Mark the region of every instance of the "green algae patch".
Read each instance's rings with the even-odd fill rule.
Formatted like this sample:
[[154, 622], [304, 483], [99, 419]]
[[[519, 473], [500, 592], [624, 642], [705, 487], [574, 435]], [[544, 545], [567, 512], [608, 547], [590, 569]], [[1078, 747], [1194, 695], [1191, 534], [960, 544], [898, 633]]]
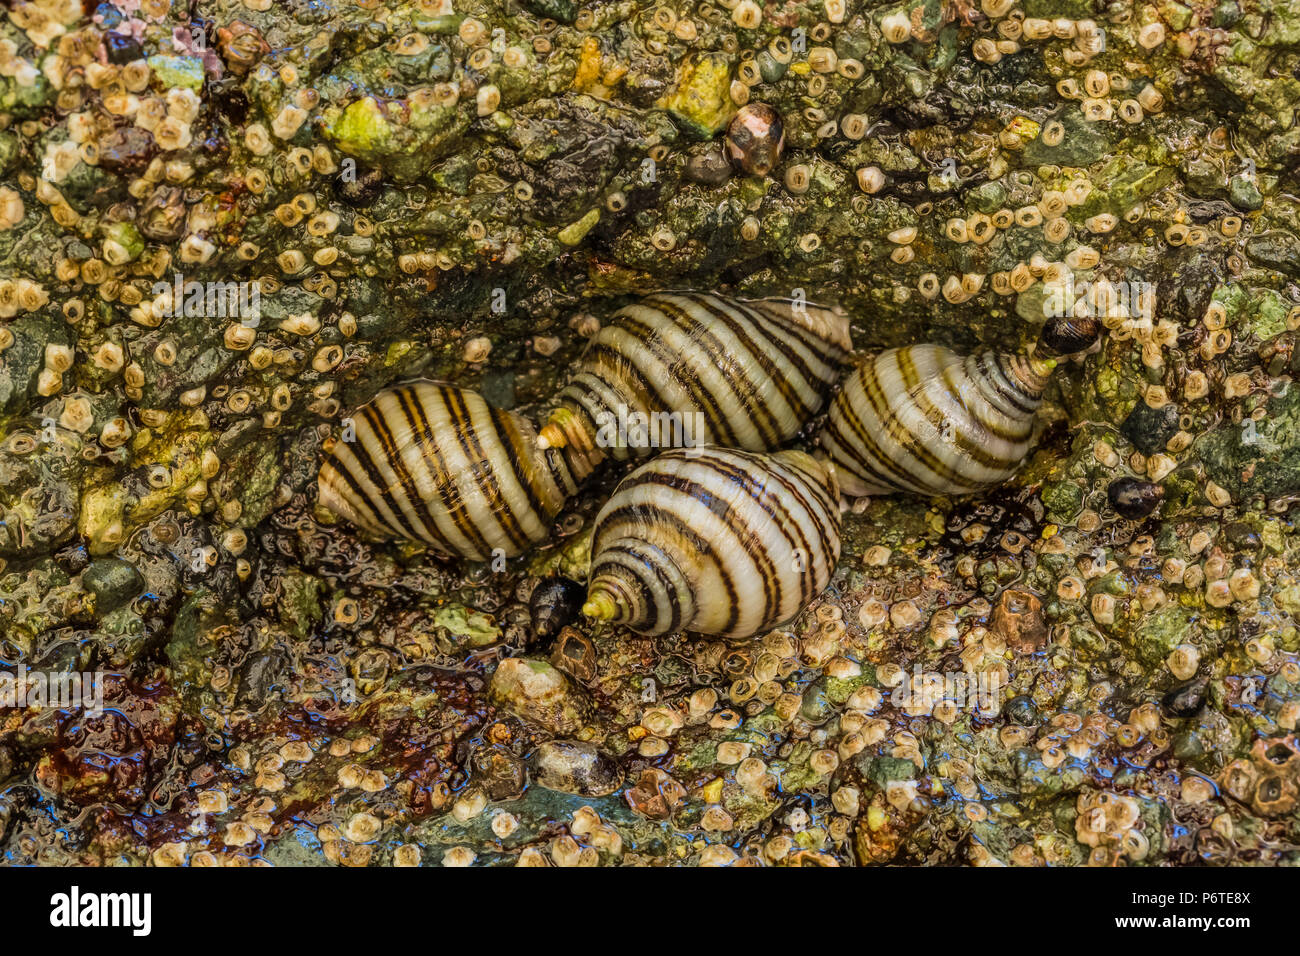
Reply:
[[464, 643], [473, 647], [487, 646], [500, 640], [501, 630], [490, 615], [457, 604], [441, 608], [434, 615], [434, 624], [445, 629], [456, 638], [458, 643]]
[[1268, 398], [1264, 405], [1266, 413], [1260, 420], [1248, 419], [1241, 424], [1227, 423], [1206, 433], [1196, 440], [1195, 447], [1211, 479], [1238, 501], [1255, 494], [1273, 497], [1300, 492], [1300, 390], [1290, 384], [1281, 394]]
[[1171, 604], [1146, 616], [1127, 639], [1139, 660], [1150, 666], [1159, 666], [1176, 646], [1183, 643], [1190, 643], [1200, 630], [1196, 624], [1197, 614], [1189, 608]]
[[592, 209], [578, 220], [562, 229], [557, 235], [558, 240], [568, 246], [577, 246], [600, 219], [600, 213], [599, 209]]
[[324, 619], [322, 599], [325, 590], [324, 583], [318, 578], [295, 571], [289, 571], [282, 578], [283, 601], [278, 609], [280, 620], [289, 631], [301, 640], [311, 635]]
[[397, 180], [406, 181], [418, 178], [429, 165], [451, 151], [469, 125], [472, 105], [440, 105], [422, 100], [410, 102], [365, 96], [341, 108], [331, 106], [322, 112], [323, 133], [343, 152], [368, 164], [382, 167]]
[[108, 480], [82, 495], [78, 529], [79, 533], [88, 539], [91, 554], [110, 554], [120, 544], [124, 534], [123, 519], [128, 497], [127, 492], [116, 482]]
[[729, 94], [731, 79], [731, 60], [727, 55], [715, 52], [702, 55], [692, 62], [687, 62], [680, 66], [675, 87], [660, 103], [696, 139], [708, 139], [720, 132], [736, 110]]
[[154, 72], [155, 78], [167, 87], [189, 88], [198, 92], [202, 89], [205, 77], [203, 61], [199, 57], [158, 54], [147, 58], [148, 65]]

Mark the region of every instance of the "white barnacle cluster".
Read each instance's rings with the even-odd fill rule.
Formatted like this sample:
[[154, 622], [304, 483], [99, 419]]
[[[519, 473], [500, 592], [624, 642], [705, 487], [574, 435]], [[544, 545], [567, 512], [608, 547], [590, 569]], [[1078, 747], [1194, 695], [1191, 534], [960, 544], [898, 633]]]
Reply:
[[14, 79], [20, 87], [29, 88], [35, 85], [40, 76], [40, 72], [33, 62], [19, 55], [17, 45], [11, 38], [0, 38], [0, 75]]
[[1076, 802], [1076, 836], [1081, 844], [1094, 848], [1089, 862], [1104, 863], [1116, 855], [1135, 862], [1143, 860], [1149, 852], [1149, 841], [1141, 829], [1140, 806], [1134, 797], [1102, 791], [1081, 793]]
[[42, 50], [49, 48], [55, 40], [66, 33], [69, 26], [75, 24], [82, 16], [81, 4], [76, 0], [16, 0], [10, 6], [8, 13], [11, 22], [24, 32], [33, 45]]
[[[1166, 30], [1154, 5], [1144, 5], [1137, 13], [1134, 26], [1123, 31], [1110, 31], [1091, 19], [1027, 17], [1013, 0], [981, 0], [981, 10], [995, 25], [995, 37], [986, 36], [975, 39], [971, 52], [978, 62], [993, 65], [1004, 56], [1018, 51], [1023, 43], [1068, 42], [1060, 52], [1059, 61], [1065, 67], [1085, 68], [1107, 51], [1108, 44], [1122, 42], [1136, 54], [1144, 54], [1166, 42]], [[1076, 76], [1062, 77], [1057, 84], [1057, 92], [1064, 99], [1078, 101], [1081, 115], [1087, 122], [1105, 122], [1118, 118], [1128, 124], [1140, 123], [1147, 114], [1156, 113], [1163, 109], [1164, 98], [1154, 85], [1144, 80], [1136, 81], [1123, 73], [1091, 68]], [[1055, 142], [1047, 145], [1059, 145], [1064, 133], [1063, 127]]]
[[0, 279], [0, 318], [12, 318], [20, 312], [32, 312], [44, 307], [49, 301], [49, 294], [41, 284], [23, 277]]

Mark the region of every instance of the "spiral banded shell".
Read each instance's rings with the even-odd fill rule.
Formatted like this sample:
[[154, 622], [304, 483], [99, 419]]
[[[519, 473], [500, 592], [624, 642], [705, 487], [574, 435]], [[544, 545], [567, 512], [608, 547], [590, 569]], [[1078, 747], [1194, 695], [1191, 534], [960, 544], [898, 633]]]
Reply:
[[[789, 440], [816, 415], [837, 383], [850, 346], [847, 316], [828, 308], [788, 299], [737, 300], [714, 294], [663, 291], [622, 309], [596, 335], [560, 397], [560, 405], [541, 434], [543, 446], [565, 446], [574, 475], [581, 479], [607, 455], [619, 460], [650, 453], [655, 448], [712, 444], [755, 451], [773, 450]], [[639, 416], [650, 424], [643, 436], [618, 434], [617, 424]]]
[[422, 541], [440, 553], [484, 561], [497, 552], [512, 558], [550, 535], [550, 522], [577, 488], [560, 454], [539, 449], [532, 425], [520, 415], [490, 407], [478, 393], [426, 381], [387, 389], [354, 413], [355, 438], [338, 441], [319, 472], [320, 502], [335, 513], [375, 535]]
[[594, 619], [614, 622], [651, 637], [681, 630], [737, 638], [761, 633], [793, 618], [828, 585], [840, 552], [840, 522], [834, 470], [800, 451], [765, 454], [716, 448], [668, 451], [630, 473], [597, 516], [592, 539], [592, 560], [584, 614]]
[[901, 491], [930, 495], [971, 493], [994, 485], [1013, 475], [1031, 446], [1034, 413], [1038, 409], [1053, 362], [988, 351], [964, 357], [940, 345], [920, 344], [886, 351], [858, 367], [834, 402], [820, 440], [835, 466], [843, 489], [850, 495], [884, 494]]
[[846, 382], [831, 409], [819, 440], [834, 464], [842, 488], [850, 495], [884, 494], [901, 491], [928, 495], [973, 493], [998, 484], [1014, 474], [1028, 452], [1034, 435], [1034, 415], [1042, 402], [1044, 388], [1060, 357], [1085, 352], [1097, 342], [1101, 326], [1095, 318], [1064, 316], [1047, 321], [1033, 349], [1013, 354], [986, 351], [966, 357], [939, 345], [923, 344], [888, 350], [859, 366]]

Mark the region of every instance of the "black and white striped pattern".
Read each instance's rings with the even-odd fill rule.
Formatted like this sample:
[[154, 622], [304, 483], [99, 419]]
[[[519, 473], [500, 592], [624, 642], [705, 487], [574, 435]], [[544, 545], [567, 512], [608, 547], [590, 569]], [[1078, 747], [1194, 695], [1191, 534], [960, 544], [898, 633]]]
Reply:
[[972, 493], [996, 485], [1016, 472], [1031, 446], [1034, 414], [1042, 403], [1042, 392], [1054, 362], [988, 351], [965, 357], [942, 346], [924, 344], [889, 350], [864, 363], [852, 374], [833, 403], [820, 440], [835, 466], [841, 486], [849, 495], [885, 494], [900, 491], [928, 495]]
[[560, 397], [560, 407], [542, 433], [544, 442], [567, 447], [575, 474], [581, 478], [606, 456], [621, 460], [653, 454], [659, 449], [630, 447], [596, 440], [602, 417], [631, 413], [652, 416], [674, 413], [682, 424], [680, 447], [707, 444], [757, 451], [775, 450], [799, 432], [821, 409], [839, 379], [851, 345], [846, 315], [825, 307], [788, 299], [743, 300], [697, 292], [660, 292], [619, 310], [596, 334]]
[[669, 451], [631, 472], [597, 516], [592, 541], [592, 557], [585, 614], [595, 619], [615, 622], [649, 637], [681, 630], [735, 638], [758, 634], [791, 620], [828, 585], [840, 552], [838, 492], [833, 471], [804, 452], [788, 451], [767, 454], [711, 448]]
[[338, 441], [319, 473], [320, 501], [333, 512], [376, 535], [422, 541], [441, 553], [485, 561], [498, 551], [512, 557], [550, 536], [550, 522], [577, 488], [560, 454], [539, 450], [532, 425], [520, 415], [493, 408], [476, 392], [422, 381], [385, 390], [353, 414], [355, 439]]

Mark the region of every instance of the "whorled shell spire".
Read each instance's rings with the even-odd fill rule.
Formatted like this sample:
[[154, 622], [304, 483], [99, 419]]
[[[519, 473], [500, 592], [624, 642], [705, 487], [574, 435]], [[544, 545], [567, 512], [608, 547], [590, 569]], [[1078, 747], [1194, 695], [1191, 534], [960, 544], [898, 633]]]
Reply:
[[477, 392], [421, 381], [384, 390], [351, 416], [355, 434], [338, 440], [318, 473], [319, 500], [326, 508], [377, 536], [404, 538], [424, 542], [440, 553], [484, 561], [499, 553], [511, 558], [550, 536], [550, 522], [577, 488], [560, 454], [539, 449], [532, 424], [520, 415], [491, 407]]
[[840, 552], [838, 489], [833, 469], [803, 452], [754, 453], [713, 447], [668, 451], [626, 476], [596, 518], [592, 542], [592, 559], [584, 614], [594, 619], [616, 623], [649, 637], [682, 630], [732, 638], [752, 636], [791, 620], [828, 585]]
[[[757, 451], [775, 450], [795, 435], [821, 410], [839, 378], [851, 347], [848, 317], [840, 311], [798, 300], [776, 298], [745, 300], [694, 292], [659, 292], [619, 310], [595, 335], [541, 434], [543, 446], [564, 447], [575, 476], [580, 480], [607, 456], [620, 460], [648, 455], [662, 448], [708, 444]], [[636, 422], [646, 423], [644, 432], [636, 433]]]
[[835, 466], [843, 490], [853, 496], [905, 492], [928, 495], [973, 493], [993, 486], [1014, 474], [1030, 449], [1034, 431], [1034, 416], [1056, 360], [987, 351], [966, 357], [939, 345], [922, 344], [887, 350], [862, 364], [850, 375], [833, 404], [819, 440]]

